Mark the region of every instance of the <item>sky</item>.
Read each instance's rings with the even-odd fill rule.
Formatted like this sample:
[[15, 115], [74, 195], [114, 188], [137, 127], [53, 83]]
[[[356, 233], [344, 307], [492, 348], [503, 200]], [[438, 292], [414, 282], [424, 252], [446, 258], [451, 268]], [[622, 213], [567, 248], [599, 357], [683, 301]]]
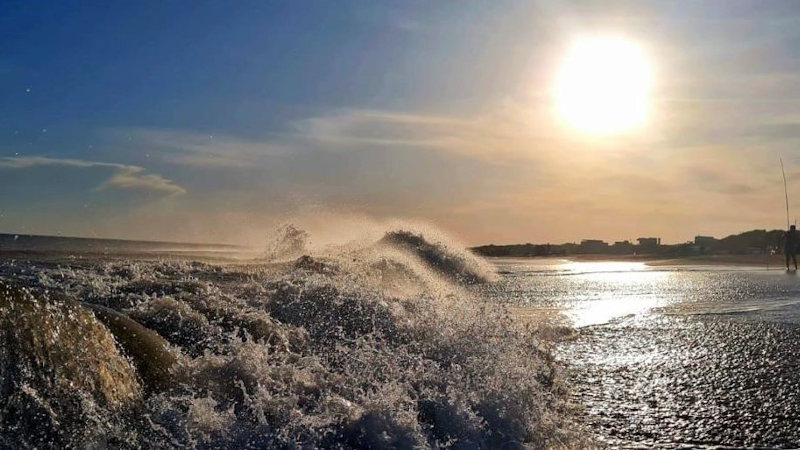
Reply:
[[[785, 227], [786, 218], [779, 157], [785, 162], [791, 213], [800, 216], [800, 5], [792, 1], [472, 1], [303, 1], [176, 2], [2, 1], [0, 9], [0, 232], [229, 243], [256, 243], [278, 225], [289, 221], [319, 229], [335, 224], [355, 235], [362, 226], [403, 221], [432, 224], [469, 244], [578, 241], [582, 239], [619, 240], [658, 235], [665, 242], [684, 242], [699, 234], [720, 237], [745, 230]], [[597, 136], [570, 129], [556, 116], [552, 93], [560, 62], [576, 38], [601, 35], [619, 36], [641, 46], [652, 66], [651, 114], [645, 126], [627, 133]]]

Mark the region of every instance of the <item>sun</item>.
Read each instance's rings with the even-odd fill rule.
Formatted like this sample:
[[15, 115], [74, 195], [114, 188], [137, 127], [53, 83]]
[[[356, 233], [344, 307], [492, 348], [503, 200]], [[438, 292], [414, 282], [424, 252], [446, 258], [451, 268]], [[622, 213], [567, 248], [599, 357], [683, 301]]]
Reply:
[[584, 38], [575, 42], [567, 54], [558, 73], [555, 90], [556, 107], [560, 117], [574, 128], [590, 134], [613, 134], [633, 131], [647, 122], [650, 105], [649, 100], [653, 79], [651, 66], [642, 48], [633, 41], [614, 37]]

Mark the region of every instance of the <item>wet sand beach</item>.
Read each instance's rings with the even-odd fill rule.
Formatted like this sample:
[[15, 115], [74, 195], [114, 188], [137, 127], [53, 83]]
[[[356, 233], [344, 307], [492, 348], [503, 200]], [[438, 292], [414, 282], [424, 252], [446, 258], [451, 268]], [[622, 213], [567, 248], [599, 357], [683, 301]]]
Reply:
[[640, 262], [540, 260], [495, 260], [504, 278], [487, 293], [499, 301], [516, 303], [515, 312], [522, 318], [559, 312], [577, 328], [559, 347], [559, 359], [567, 366], [572, 399], [589, 434], [601, 444], [616, 447], [642, 448], [741, 447], [797, 448], [800, 441], [800, 279], [783, 271], [740, 265], [651, 265]]
[[646, 319], [626, 318], [614, 323], [583, 328], [575, 341], [563, 348], [562, 359], [571, 363], [573, 398], [583, 406], [585, 423], [601, 441], [613, 445], [640, 445], [666, 447], [677, 445], [800, 447], [800, 326], [793, 324], [723, 320], [713, 317], [690, 318], [661, 316]]

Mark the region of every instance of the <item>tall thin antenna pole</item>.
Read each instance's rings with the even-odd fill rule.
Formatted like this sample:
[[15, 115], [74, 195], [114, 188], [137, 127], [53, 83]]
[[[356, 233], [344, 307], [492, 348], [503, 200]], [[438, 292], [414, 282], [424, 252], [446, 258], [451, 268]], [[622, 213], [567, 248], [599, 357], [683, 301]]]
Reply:
[[786, 214], [787, 226], [787, 230], [789, 227], [789, 211], [788, 192], [786, 178], [783, 161], [782, 162], [782, 157], [780, 157], [780, 162], [782, 171], [785, 194]]

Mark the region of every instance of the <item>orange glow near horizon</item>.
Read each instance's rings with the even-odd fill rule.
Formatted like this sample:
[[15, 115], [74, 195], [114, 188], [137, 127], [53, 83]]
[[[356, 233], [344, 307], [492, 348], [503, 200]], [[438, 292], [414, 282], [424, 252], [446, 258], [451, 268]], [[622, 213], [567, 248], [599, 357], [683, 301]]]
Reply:
[[642, 49], [636, 43], [620, 38], [585, 38], [576, 42], [570, 49], [558, 73], [555, 89], [556, 108], [561, 119], [577, 130], [594, 135], [605, 135], [631, 131], [642, 126], [647, 121], [650, 106], [649, 96], [653, 78], [652, 69]]

